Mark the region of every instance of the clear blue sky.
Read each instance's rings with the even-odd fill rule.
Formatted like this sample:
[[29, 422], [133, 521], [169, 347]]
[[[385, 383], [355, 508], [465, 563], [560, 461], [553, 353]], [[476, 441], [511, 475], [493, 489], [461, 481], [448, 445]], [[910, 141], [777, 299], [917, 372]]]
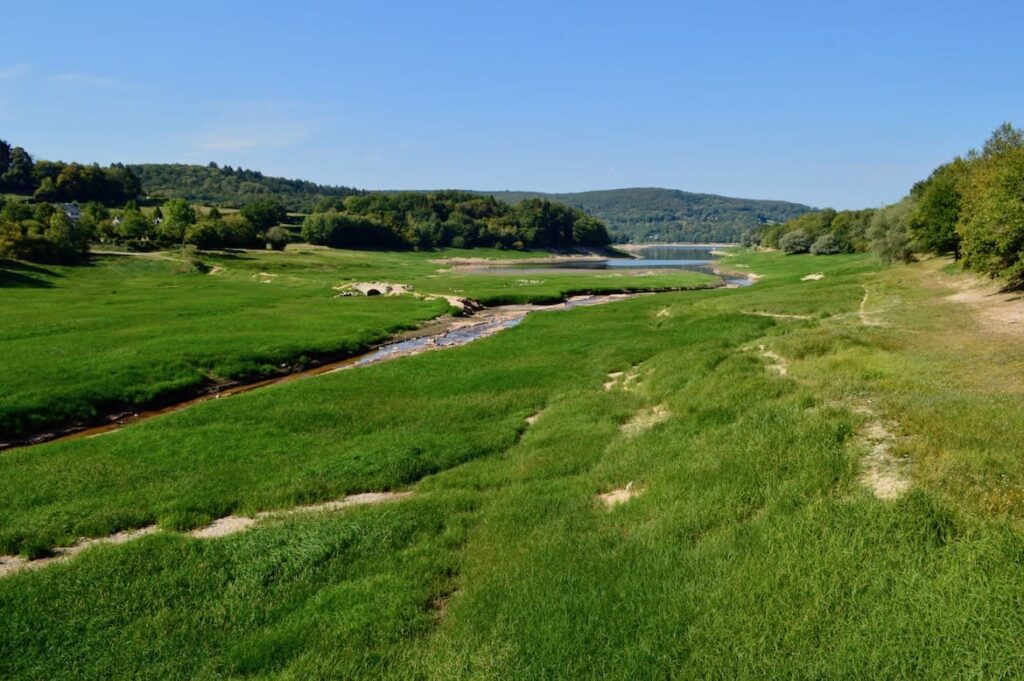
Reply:
[[220, 162], [285, 176], [371, 188], [457, 188], [568, 191], [635, 186], [658, 186], [755, 198], [777, 198], [845, 208], [873, 206], [896, 199], [934, 166], [980, 143], [1004, 119], [1024, 126], [1024, 3], [1018, 2], [514, 2], [176, 2], [13, 3], [3, 10], [4, 35], [0, 44], [0, 136], [44, 158], [92, 162]]

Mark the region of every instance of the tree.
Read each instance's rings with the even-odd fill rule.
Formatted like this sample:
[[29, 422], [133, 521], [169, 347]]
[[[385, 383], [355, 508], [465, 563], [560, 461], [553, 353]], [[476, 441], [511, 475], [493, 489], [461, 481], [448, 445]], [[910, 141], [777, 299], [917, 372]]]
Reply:
[[843, 249], [834, 235], [830, 233], [824, 233], [818, 237], [810, 247], [809, 252], [815, 255], [829, 255], [843, 252]]
[[273, 250], [278, 251], [284, 250], [287, 245], [291, 240], [291, 234], [285, 229], [279, 226], [275, 226], [266, 231], [266, 240]]
[[1024, 131], [1016, 128], [1009, 122], [1005, 122], [995, 130], [984, 144], [982, 152], [982, 157], [990, 157], [995, 156], [1011, 149], [1018, 148], [1024, 146]]
[[258, 246], [257, 232], [251, 223], [239, 213], [233, 213], [221, 218], [223, 238], [225, 247], [245, 248]]
[[188, 226], [184, 239], [186, 243], [191, 244], [200, 249], [207, 250], [221, 247], [223, 243], [224, 237], [222, 230], [222, 224], [218, 221], [205, 218], [193, 224]]
[[875, 212], [871, 220], [868, 234], [871, 244], [871, 248], [882, 261], [888, 264], [903, 262], [910, 262], [913, 258], [912, 242], [908, 225], [908, 216], [915, 208], [913, 199], [909, 197], [899, 203], [886, 207]]
[[812, 237], [801, 229], [797, 229], [782, 236], [779, 240], [779, 248], [787, 254], [794, 254], [807, 253], [813, 242]]
[[136, 209], [134, 210], [125, 210], [121, 216], [117, 231], [120, 237], [127, 240], [140, 240], [149, 239], [153, 234], [153, 226], [151, 221]]
[[583, 215], [574, 221], [572, 229], [572, 239], [576, 244], [595, 247], [604, 246], [609, 243], [609, 236], [606, 228], [603, 222], [596, 218], [587, 215]]
[[1010, 286], [1015, 288], [1024, 285], [1024, 164], [1024, 147], [1008, 147], [997, 153], [972, 161], [964, 180], [961, 212], [957, 227], [962, 237], [963, 266], [994, 276], [1007, 277]]
[[916, 207], [907, 217], [908, 226], [915, 242], [920, 249], [933, 253], [940, 254], [952, 251], [956, 259], [960, 259], [960, 236], [956, 228], [959, 218], [961, 206], [960, 184], [967, 169], [966, 162], [961, 159], [956, 159], [951, 163], [938, 167], [927, 180], [917, 183], [910, 193], [916, 200]]
[[12, 150], [10, 144], [4, 140], [0, 139], [0, 178], [4, 174], [10, 165], [11, 153]]
[[21, 147], [14, 147], [11, 151], [8, 165], [0, 179], [0, 187], [10, 192], [27, 194], [32, 192], [34, 188], [33, 163], [31, 156]]
[[365, 217], [330, 212], [311, 214], [304, 219], [302, 230], [302, 238], [310, 243], [338, 248], [392, 248], [402, 245], [398, 237], [385, 225], [375, 220]]
[[263, 232], [285, 220], [287, 214], [283, 205], [275, 199], [261, 199], [242, 206], [241, 213], [259, 232]]
[[160, 236], [164, 239], [177, 242], [184, 240], [186, 233], [192, 225], [196, 224], [197, 218], [195, 209], [184, 199], [172, 199], [165, 204], [165, 218], [160, 226]]

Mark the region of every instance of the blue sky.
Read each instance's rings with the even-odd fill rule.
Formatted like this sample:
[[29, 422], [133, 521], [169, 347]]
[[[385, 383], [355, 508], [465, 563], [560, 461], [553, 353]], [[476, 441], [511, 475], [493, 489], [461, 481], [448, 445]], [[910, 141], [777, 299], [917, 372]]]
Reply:
[[370, 188], [457, 188], [568, 191], [635, 186], [658, 186], [745, 197], [784, 199], [845, 208], [874, 206], [897, 199], [936, 165], [979, 144], [1004, 119], [1024, 126], [1024, 50], [1020, 49], [1024, 2], [515, 2], [204, 2], [145, 3], [18, 3], [5, 8], [0, 56], [0, 136], [42, 158], [95, 162], [219, 162], [291, 177]]

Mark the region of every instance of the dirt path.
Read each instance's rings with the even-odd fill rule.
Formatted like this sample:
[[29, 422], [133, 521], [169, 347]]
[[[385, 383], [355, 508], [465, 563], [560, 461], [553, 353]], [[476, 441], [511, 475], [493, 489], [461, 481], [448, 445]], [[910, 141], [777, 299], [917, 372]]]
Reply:
[[[294, 514], [338, 511], [354, 506], [379, 504], [403, 500], [411, 496], [412, 492], [371, 492], [349, 495], [342, 499], [312, 505], [300, 506], [289, 509], [260, 512], [252, 516], [238, 516], [232, 515], [217, 519], [207, 526], [190, 531], [187, 535], [196, 539], [215, 539], [246, 531], [265, 519], [286, 517]], [[119, 532], [105, 537], [84, 539], [72, 546], [55, 549], [53, 555], [35, 560], [28, 560], [20, 556], [0, 556], [0, 579], [27, 570], [37, 570], [57, 563], [66, 562], [85, 549], [104, 544], [123, 544], [160, 531], [155, 524], [138, 529]]]
[[861, 461], [860, 483], [869, 488], [879, 500], [893, 500], [903, 495], [911, 487], [910, 461], [895, 454], [893, 450], [897, 439], [894, 434], [895, 426], [884, 422], [867, 403], [859, 403], [850, 407], [854, 412], [868, 417], [867, 421], [859, 430], [856, 441], [859, 446], [867, 450], [867, 454]]
[[959, 290], [955, 294], [947, 296], [946, 300], [971, 307], [984, 330], [1013, 334], [1024, 334], [1024, 297], [1018, 292], [1005, 292], [995, 283], [971, 276], [964, 275], [958, 279], [945, 281], [947, 287]]
[[785, 359], [775, 352], [769, 349], [763, 344], [758, 346], [762, 356], [770, 362], [768, 368], [782, 376], [788, 375], [788, 365]]
[[857, 314], [862, 324], [866, 326], [883, 326], [882, 322], [874, 318], [873, 315], [879, 314], [879, 311], [868, 312], [867, 308], [867, 304], [869, 296], [869, 290], [866, 285], [862, 285], [864, 293], [859, 306]]

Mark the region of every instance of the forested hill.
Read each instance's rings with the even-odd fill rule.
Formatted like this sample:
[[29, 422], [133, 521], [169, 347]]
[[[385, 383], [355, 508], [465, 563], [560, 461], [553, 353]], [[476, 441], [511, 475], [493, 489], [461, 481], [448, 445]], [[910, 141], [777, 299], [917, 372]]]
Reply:
[[279, 200], [290, 210], [300, 212], [310, 212], [318, 201], [326, 197], [342, 197], [366, 193], [353, 187], [321, 185], [308, 181], [266, 176], [259, 172], [230, 166], [173, 164], [141, 164], [128, 167], [140, 179], [144, 195], [165, 198], [182, 198], [192, 201], [227, 207], [238, 207], [262, 198], [273, 198]]
[[815, 209], [805, 205], [783, 201], [742, 199], [659, 188], [630, 188], [574, 193], [546, 193], [513, 191], [483, 192], [511, 204], [527, 198], [545, 198], [579, 208], [601, 219], [607, 224], [613, 240], [620, 242], [639, 242], [643, 241], [732, 242], [738, 241], [743, 232], [762, 224], [786, 221]]

